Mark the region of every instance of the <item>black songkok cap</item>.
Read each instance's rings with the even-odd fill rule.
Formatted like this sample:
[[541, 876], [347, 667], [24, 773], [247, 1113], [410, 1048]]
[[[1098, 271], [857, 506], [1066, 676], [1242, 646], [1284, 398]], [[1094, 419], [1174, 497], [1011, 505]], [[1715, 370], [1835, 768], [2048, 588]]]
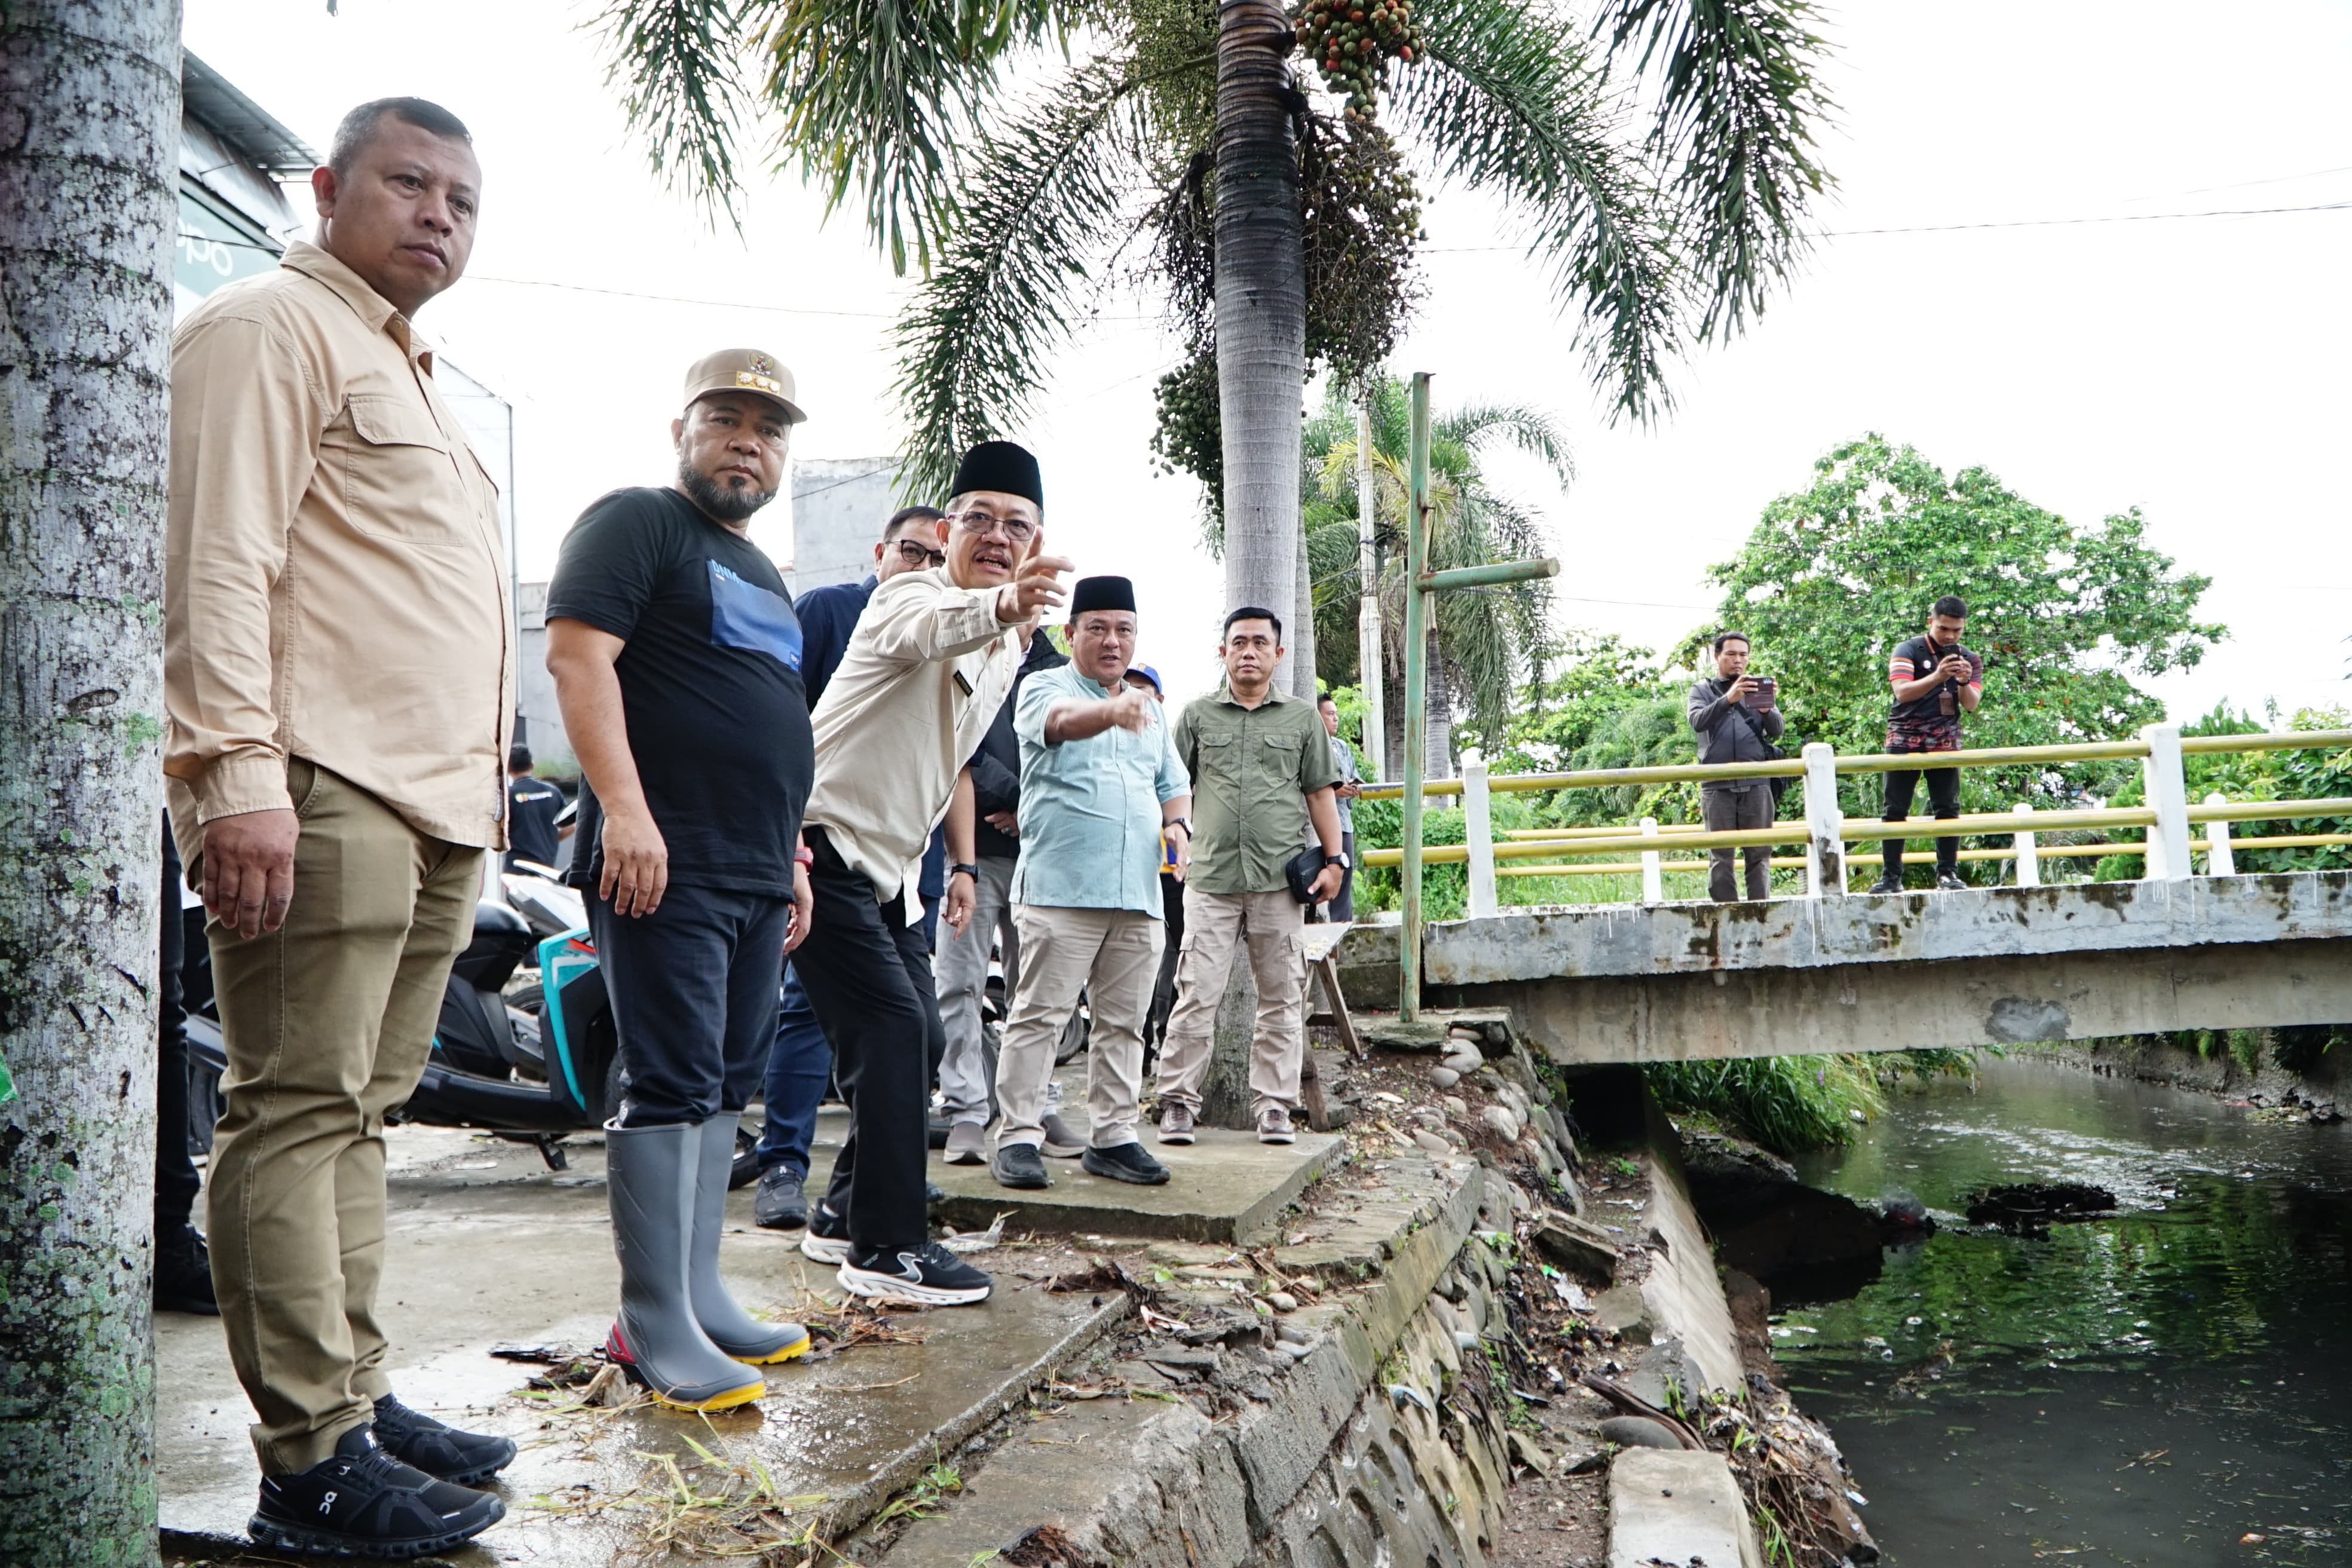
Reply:
[[1027, 498], [1043, 511], [1042, 481], [1037, 460], [1028, 450], [1012, 442], [991, 440], [974, 446], [962, 456], [948, 494], [953, 497], [978, 491], [989, 491]]
[[1133, 614], [1137, 609], [1131, 580], [1122, 576], [1099, 575], [1078, 579], [1074, 585], [1067, 616], [1074, 623], [1078, 616], [1088, 611], [1125, 611]]

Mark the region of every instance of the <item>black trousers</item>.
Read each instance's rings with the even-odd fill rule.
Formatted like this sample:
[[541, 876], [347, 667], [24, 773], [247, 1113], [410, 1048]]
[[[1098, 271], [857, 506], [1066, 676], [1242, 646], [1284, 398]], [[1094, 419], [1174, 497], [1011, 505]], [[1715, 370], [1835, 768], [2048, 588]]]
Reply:
[[163, 822], [161, 911], [158, 973], [159, 989], [156, 1081], [157, 1132], [154, 1178], [153, 1226], [158, 1238], [173, 1236], [188, 1225], [200, 1184], [191, 1152], [189, 1118], [189, 1070], [181, 973], [185, 952], [185, 931], [180, 899], [184, 872], [167, 815]]
[[743, 1110], [761, 1082], [779, 1019], [779, 977], [791, 908], [789, 898], [670, 883], [656, 910], [638, 917], [619, 913], [607, 898], [590, 898], [588, 917], [616, 1026], [623, 1071], [622, 1126], [645, 1127], [702, 1122], [722, 1112]]
[[803, 835], [815, 859], [810, 876], [816, 907], [810, 935], [794, 955], [794, 967], [834, 1053], [835, 1081], [852, 1115], [824, 1201], [846, 1217], [852, 1243], [862, 1251], [911, 1250], [927, 1240], [927, 1104], [930, 1080], [945, 1047], [928, 941], [920, 921], [907, 922], [903, 898], [881, 905], [866, 878], [847, 867], [822, 827], [811, 826]]
[[[1952, 819], [1959, 815], [1959, 771], [1955, 767], [1892, 771], [1885, 774], [1883, 818], [1889, 823], [1907, 820], [1917, 784], [1924, 774], [1935, 819]], [[1903, 870], [1904, 839], [1890, 837], [1884, 841], [1883, 862], [1885, 874], [1900, 880]], [[1956, 873], [1959, 839], [1955, 837], [1936, 839], [1937, 873]]]

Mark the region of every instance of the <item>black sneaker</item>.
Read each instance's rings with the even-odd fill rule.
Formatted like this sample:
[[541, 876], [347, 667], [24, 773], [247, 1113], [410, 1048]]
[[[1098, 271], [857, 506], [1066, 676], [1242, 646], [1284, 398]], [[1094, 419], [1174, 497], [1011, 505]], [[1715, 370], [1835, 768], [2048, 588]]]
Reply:
[[798, 1229], [808, 1224], [809, 1212], [803, 1188], [804, 1175], [787, 1165], [777, 1165], [761, 1173], [754, 1201], [754, 1223], [762, 1228]]
[[219, 1316], [205, 1240], [193, 1226], [183, 1223], [174, 1233], [160, 1234], [156, 1244], [152, 1295], [154, 1310], [212, 1316]]
[[503, 1519], [505, 1508], [500, 1499], [436, 1479], [383, 1453], [363, 1424], [342, 1436], [333, 1457], [302, 1472], [262, 1479], [257, 1510], [248, 1521], [248, 1533], [258, 1547], [293, 1552], [398, 1560], [411, 1559], [456, 1546]]
[[378, 1447], [396, 1460], [446, 1481], [467, 1487], [486, 1480], [515, 1458], [518, 1447], [508, 1438], [457, 1430], [404, 1405], [390, 1394], [374, 1401], [373, 1434]]
[[1898, 894], [1904, 890], [1899, 878], [1892, 875], [1886, 875], [1880, 878], [1869, 889], [1871, 895]]
[[1966, 890], [1969, 885], [1953, 870], [1939, 870], [1937, 879], [1937, 885], [1939, 890]]
[[1052, 1184], [1037, 1146], [1023, 1142], [1001, 1143], [992, 1162], [992, 1173], [1001, 1186], [1016, 1189], [1045, 1189]]
[[853, 1253], [838, 1270], [837, 1280], [848, 1294], [869, 1298], [898, 1299], [924, 1305], [948, 1306], [977, 1303], [987, 1299], [993, 1288], [990, 1277], [957, 1258], [934, 1241], [915, 1249]]
[[800, 1244], [800, 1250], [804, 1257], [815, 1262], [838, 1265], [847, 1261], [851, 1248], [845, 1216], [836, 1214], [828, 1204], [821, 1201], [806, 1220], [806, 1231]]
[[1139, 1142], [1129, 1142], [1108, 1148], [1087, 1148], [1081, 1155], [1082, 1168], [1090, 1173], [1136, 1184], [1160, 1184], [1170, 1181], [1170, 1170], [1148, 1153]]

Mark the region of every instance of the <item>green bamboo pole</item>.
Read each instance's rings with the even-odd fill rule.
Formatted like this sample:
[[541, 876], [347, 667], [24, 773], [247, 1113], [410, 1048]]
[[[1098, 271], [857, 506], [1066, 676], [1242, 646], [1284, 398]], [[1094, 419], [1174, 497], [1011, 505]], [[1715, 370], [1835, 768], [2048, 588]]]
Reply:
[[1418, 1020], [1422, 933], [1422, 833], [1426, 736], [1426, 586], [1423, 582], [1430, 490], [1430, 375], [1417, 372], [1412, 379], [1410, 410], [1410, 495], [1406, 545], [1405, 661], [1402, 837], [1401, 1020], [1410, 1023]]
[[1547, 558], [1534, 561], [1513, 561], [1431, 572], [1420, 580], [1420, 585], [1424, 592], [1482, 587], [1556, 576], [1560, 569], [1557, 559]]

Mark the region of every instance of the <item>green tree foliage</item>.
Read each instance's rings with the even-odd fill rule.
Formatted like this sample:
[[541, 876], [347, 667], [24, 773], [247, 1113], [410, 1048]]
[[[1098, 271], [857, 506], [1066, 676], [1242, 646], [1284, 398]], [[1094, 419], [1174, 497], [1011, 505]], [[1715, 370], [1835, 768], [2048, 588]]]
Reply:
[[[2193, 804], [2216, 792], [2233, 801], [2352, 798], [2352, 748], [2187, 754], [2183, 760], [2188, 797]], [[2339, 845], [2264, 848], [2243, 847], [2242, 841], [2263, 837], [2352, 833], [2352, 816], [2252, 820], [2231, 824], [2233, 867], [2242, 875], [2352, 867], [2352, 847]], [[2281, 730], [2312, 731], [2352, 730], [2352, 709], [2301, 710], [2282, 726], [2274, 711], [2262, 721], [2223, 702], [2203, 717], [2181, 727], [2183, 737], [2257, 733]], [[2095, 880], [2133, 880], [2143, 874], [2139, 857], [2107, 857], [2097, 862]], [[2135, 805], [2145, 802], [2143, 784], [2136, 772], [2114, 794], [2115, 805]]]
[[[2173, 560], [2150, 547], [2137, 509], [2081, 527], [2020, 497], [1982, 467], [1948, 476], [1916, 450], [1873, 434], [1839, 447], [1817, 463], [1812, 486], [1773, 501], [1740, 552], [1708, 574], [1723, 592], [1720, 620], [1750, 635], [1757, 671], [1777, 677], [1792, 749], [1802, 741], [1827, 740], [1843, 753], [1882, 751], [1888, 704], [1885, 660], [1895, 644], [1922, 628], [1934, 598], [1957, 593], [1970, 607], [1967, 644], [1986, 658], [1984, 704], [1966, 721], [1971, 746], [2009, 746], [2119, 738], [2162, 716], [2162, 704], [2137, 681], [2192, 667], [2226, 629], [2194, 614], [2210, 577], [2176, 571]], [[2120, 782], [2127, 768], [2099, 775], [1972, 769], [1963, 774], [1965, 809], [2003, 809], [2017, 800], [2062, 800]], [[1848, 810], [1875, 813], [1876, 784], [1850, 778]]]

